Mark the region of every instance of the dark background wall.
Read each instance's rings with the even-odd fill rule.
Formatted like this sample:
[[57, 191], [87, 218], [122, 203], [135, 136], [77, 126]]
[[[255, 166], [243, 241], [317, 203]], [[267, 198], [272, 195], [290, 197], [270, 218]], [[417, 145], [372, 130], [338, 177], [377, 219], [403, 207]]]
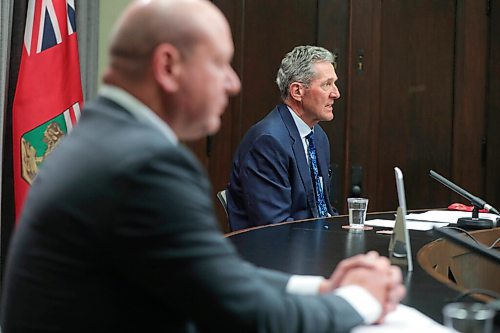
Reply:
[[491, 1], [491, 7], [489, 35], [489, 44], [488, 79], [488, 86], [486, 102], [487, 103], [486, 114], [486, 135], [487, 143], [485, 157], [486, 155], [486, 170], [483, 177], [485, 185], [485, 197], [498, 207], [500, 204], [500, 133], [498, 126], [500, 123], [500, 26], [500, 5], [499, 1]]
[[[225, 187], [229, 176], [232, 156], [241, 138], [249, 127], [267, 114], [280, 100], [274, 81], [281, 58], [296, 45], [314, 44], [326, 47], [334, 53], [342, 98], [335, 105], [335, 121], [321, 124], [330, 137], [334, 170], [334, 205], [344, 213], [345, 198], [354, 194], [353, 187], [358, 186], [362, 196], [370, 198], [369, 211], [395, 210], [397, 204], [393, 168], [398, 165], [404, 172], [407, 191], [407, 204], [410, 209], [437, 207], [445, 207], [453, 202], [463, 202], [462, 198], [428, 177], [430, 168], [495, 206], [500, 206], [500, 177], [497, 172], [500, 166], [500, 139], [495, 124], [499, 124], [500, 92], [499, 41], [500, 2], [484, 0], [426, 0], [412, 1], [390, 0], [278, 0], [274, 1], [214, 0], [227, 16], [231, 24], [236, 48], [234, 66], [243, 81], [242, 93], [233, 99], [223, 118], [223, 128], [214, 136], [190, 145], [207, 167], [215, 192]], [[219, 206], [219, 217], [224, 228], [225, 216]]]

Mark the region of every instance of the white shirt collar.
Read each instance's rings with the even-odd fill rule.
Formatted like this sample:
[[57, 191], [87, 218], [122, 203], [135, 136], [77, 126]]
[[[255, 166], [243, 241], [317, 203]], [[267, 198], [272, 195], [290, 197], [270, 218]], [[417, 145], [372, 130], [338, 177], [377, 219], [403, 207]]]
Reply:
[[287, 104], [287, 107], [292, 116], [298, 130], [301, 138], [303, 139], [313, 130], [292, 110]]
[[166, 137], [168, 141], [175, 145], [178, 145], [178, 138], [168, 124], [166, 123], [144, 104], [126, 91], [116, 86], [103, 84], [99, 90], [99, 95], [108, 99], [109, 99], [125, 108], [128, 111], [141, 123], [148, 124], [160, 131]]

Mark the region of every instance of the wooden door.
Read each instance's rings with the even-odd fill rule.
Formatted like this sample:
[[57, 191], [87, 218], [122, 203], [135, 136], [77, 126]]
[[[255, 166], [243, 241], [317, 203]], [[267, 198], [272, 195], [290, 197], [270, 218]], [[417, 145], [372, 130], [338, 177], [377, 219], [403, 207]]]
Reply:
[[[451, 171], [451, 157], [453, 98], [455, 0], [435, 0], [406, 1], [394, 0], [375, 3], [373, 12], [380, 14], [380, 21], [374, 16], [372, 34], [364, 33], [364, 8], [362, 0], [353, 10], [352, 54], [355, 58], [352, 68], [350, 121], [348, 139], [351, 153], [347, 165], [363, 165], [366, 193], [373, 207], [379, 210], [389, 210], [397, 207], [393, 166], [398, 166], [403, 170], [407, 187], [408, 208], [434, 207], [446, 204], [448, 193], [432, 186], [432, 181], [428, 176], [429, 169], [435, 169], [446, 175]], [[372, 79], [368, 80], [364, 77], [369, 65], [374, 66]], [[375, 40], [379, 45], [372, 45]]]
[[[486, 1], [426, 0], [412, 1], [390, 0], [351, 0], [346, 7], [341, 0], [324, 3], [348, 33], [347, 45], [343, 38], [331, 39], [328, 34], [320, 35], [320, 42], [324, 41], [331, 49], [340, 50], [340, 75], [347, 79], [344, 96], [345, 112], [343, 123], [345, 129], [343, 156], [338, 157], [342, 166], [342, 189], [344, 198], [353, 195], [352, 190], [355, 185], [361, 185], [361, 195], [370, 198], [370, 211], [394, 210], [397, 206], [393, 166], [399, 166], [404, 172], [407, 191], [407, 204], [410, 209], [447, 206], [450, 202], [462, 200], [428, 176], [429, 170], [434, 170], [477, 195], [483, 193], [483, 166], [481, 154], [484, 136], [487, 36]], [[362, 171], [359, 179], [354, 171]]]

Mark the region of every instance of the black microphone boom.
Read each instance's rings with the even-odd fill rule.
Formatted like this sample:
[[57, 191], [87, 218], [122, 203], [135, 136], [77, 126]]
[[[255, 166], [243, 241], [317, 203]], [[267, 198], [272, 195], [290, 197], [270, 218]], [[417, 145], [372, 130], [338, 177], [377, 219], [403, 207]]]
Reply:
[[480, 209], [485, 209], [488, 211], [497, 215], [500, 215], [499, 211], [487, 203], [483, 200], [471, 194], [465, 190], [450, 181], [432, 170], [430, 170], [430, 176], [452, 190], [463, 197], [470, 201], [472, 205]]
[[473, 195], [468, 192], [432, 170], [430, 170], [430, 176], [455, 192], [470, 201], [474, 208], [472, 212], [472, 218], [464, 217], [457, 219], [457, 226], [466, 229], [486, 229], [494, 227], [496, 223], [488, 219], [479, 218], [479, 209], [485, 209], [492, 213], [499, 215], [499, 211], [494, 208], [483, 200]]

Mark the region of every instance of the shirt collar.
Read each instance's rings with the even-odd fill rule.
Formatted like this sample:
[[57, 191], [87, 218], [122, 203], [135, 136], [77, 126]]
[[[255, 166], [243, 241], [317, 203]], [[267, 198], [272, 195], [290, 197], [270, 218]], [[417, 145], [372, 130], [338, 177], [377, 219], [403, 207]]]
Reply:
[[175, 145], [178, 145], [178, 138], [168, 124], [163, 121], [160, 117], [144, 104], [126, 91], [116, 86], [103, 84], [99, 90], [99, 95], [108, 99], [120, 105], [132, 114], [139, 122], [150, 125], [152, 127], [157, 129], [166, 137], [168, 141]]
[[298, 130], [301, 138], [303, 139], [313, 130], [292, 110], [287, 104], [287, 107], [292, 116]]

